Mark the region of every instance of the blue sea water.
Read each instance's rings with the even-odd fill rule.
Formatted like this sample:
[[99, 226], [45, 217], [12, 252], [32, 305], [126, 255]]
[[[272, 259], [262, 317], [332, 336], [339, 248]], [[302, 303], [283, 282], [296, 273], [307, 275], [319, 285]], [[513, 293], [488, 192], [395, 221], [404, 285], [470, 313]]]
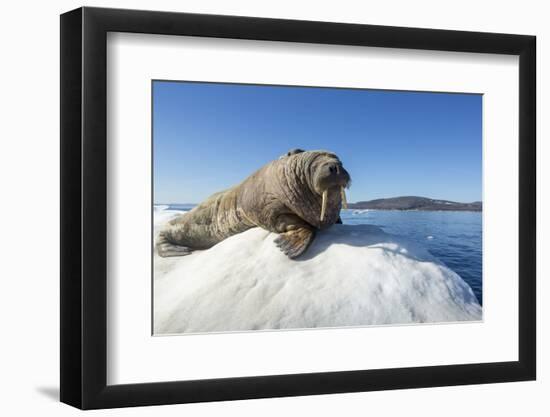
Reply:
[[[482, 303], [482, 212], [426, 211], [397, 211], [375, 210], [357, 210], [349, 209], [341, 211], [341, 217], [344, 224], [371, 224], [381, 227], [385, 232], [407, 237], [427, 248], [429, 252], [445, 264], [464, 279], [471, 287], [479, 302]], [[191, 204], [171, 204], [163, 207], [172, 210], [188, 211], [195, 206]]]
[[471, 287], [479, 302], [482, 303], [482, 212], [428, 211], [397, 211], [375, 210], [349, 210], [342, 210], [341, 217], [344, 224], [371, 224], [379, 226], [388, 233], [405, 236], [427, 248], [429, 252], [445, 264], [464, 279]]

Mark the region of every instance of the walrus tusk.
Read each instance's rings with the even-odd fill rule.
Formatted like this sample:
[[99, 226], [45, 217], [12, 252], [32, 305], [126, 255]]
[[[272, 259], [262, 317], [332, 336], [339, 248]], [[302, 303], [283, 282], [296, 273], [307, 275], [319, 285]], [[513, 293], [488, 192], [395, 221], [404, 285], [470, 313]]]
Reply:
[[348, 207], [345, 192], [345, 188], [343, 187], [341, 187], [341, 193], [342, 205], [344, 209], [347, 209]]
[[325, 216], [326, 207], [327, 201], [328, 189], [326, 189], [323, 191], [322, 198], [322, 202], [321, 209], [320, 220], [323, 221]]

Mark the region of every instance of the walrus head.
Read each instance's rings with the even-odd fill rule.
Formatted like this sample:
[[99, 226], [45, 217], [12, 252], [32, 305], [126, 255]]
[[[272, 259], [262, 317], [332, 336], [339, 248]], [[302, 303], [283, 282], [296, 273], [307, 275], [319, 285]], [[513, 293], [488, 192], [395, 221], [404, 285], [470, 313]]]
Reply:
[[[312, 224], [320, 228], [324, 228], [333, 224], [338, 220], [340, 209], [347, 206], [345, 195], [345, 188], [349, 188], [351, 181], [349, 174], [336, 154], [325, 151], [304, 151], [297, 149], [291, 151], [285, 156], [287, 160], [286, 164], [287, 168], [286, 175], [287, 180], [293, 175], [301, 187], [294, 187], [291, 180], [290, 183], [293, 192], [294, 207], [302, 217]], [[307, 193], [303, 191], [304, 187], [308, 189]], [[298, 190], [303, 190], [298, 194], [294, 194]]]

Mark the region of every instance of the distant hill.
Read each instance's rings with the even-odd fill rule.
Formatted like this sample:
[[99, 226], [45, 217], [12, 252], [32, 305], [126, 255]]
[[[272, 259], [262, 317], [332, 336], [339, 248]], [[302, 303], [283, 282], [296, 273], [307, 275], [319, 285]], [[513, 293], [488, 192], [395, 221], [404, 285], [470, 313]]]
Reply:
[[425, 198], [427, 197], [409, 196], [379, 199], [367, 201], [363, 201], [347, 204], [350, 209], [365, 209], [388, 210], [409, 210], [432, 211], [482, 211], [482, 202], [462, 203], [444, 200]]

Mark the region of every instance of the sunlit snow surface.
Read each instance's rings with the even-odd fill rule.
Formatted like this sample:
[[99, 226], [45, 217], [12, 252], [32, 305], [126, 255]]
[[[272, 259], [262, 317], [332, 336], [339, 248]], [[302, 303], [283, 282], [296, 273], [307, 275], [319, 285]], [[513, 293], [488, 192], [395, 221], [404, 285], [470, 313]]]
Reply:
[[[482, 310], [470, 287], [456, 274], [436, 259], [421, 246], [407, 239], [385, 233], [379, 227], [370, 225], [335, 225], [326, 231], [319, 233], [305, 255], [298, 260], [289, 260], [274, 244], [275, 234], [256, 228], [232, 237], [205, 251], [196, 251], [192, 255], [176, 258], [161, 258], [154, 254], [154, 334], [164, 334], [332, 327], [447, 322], [482, 320]], [[157, 205], [154, 216], [155, 236], [162, 224], [182, 212]]]

